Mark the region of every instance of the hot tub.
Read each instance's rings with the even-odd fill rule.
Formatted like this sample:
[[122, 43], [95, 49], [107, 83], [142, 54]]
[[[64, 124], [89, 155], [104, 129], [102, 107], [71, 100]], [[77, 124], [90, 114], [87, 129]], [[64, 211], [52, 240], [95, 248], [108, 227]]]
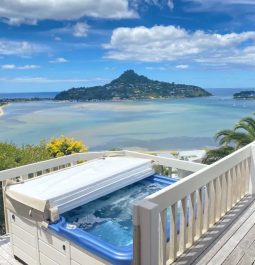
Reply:
[[111, 264], [122, 265], [129, 265], [132, 263], [133, 253], [133, 249], [132, 245], [133, 241], [132, 224], [132, 207], [134, 203], [159, 190], [176, 182], [176, 180], [166, 177], [154, 175], [153, 176], [137, 182], [96, 200], [65, 213], [61, 215], [60, 221], [54, 224], [49, 224], [49, 229], [61, 236], [70, 240], [83, 248], [107, 261]]
[[37, 264], [44, 265], [101, 265], [105, 264], [130, 265], [133, 257], [132, 248], [133, 239], [132, 232], [132, 207], [134, 203], [159, 190], [177, 181], [168, 177], [156, 176], [153, 167], [153, 160], [129, 157], [107, 157], [98, 159], [72, 167], [8, 186], [5, 192], [13, 255], [29, 265]]

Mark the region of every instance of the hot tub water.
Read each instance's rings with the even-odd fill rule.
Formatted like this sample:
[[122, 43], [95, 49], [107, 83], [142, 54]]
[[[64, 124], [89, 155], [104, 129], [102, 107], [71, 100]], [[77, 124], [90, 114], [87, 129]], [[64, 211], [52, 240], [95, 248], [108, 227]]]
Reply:
[[132, 214], [133, 204], [138, 201], [141, 200], [151, 194], [156, 192], [169, 185], [169, 179], [165, 180], [161, 178], [150, 177], [123, 188], [103, 197], [67, 212], [61, 215], [65, 218], [68, 227], [77, 227], [105, 241], [116, 246], [127, 246], [131, 245], [133, 241], [132, 220]]

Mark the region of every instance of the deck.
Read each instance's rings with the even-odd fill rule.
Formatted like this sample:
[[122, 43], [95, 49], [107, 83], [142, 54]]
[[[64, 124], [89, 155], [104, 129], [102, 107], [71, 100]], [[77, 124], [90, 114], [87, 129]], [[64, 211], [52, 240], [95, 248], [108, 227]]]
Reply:
[[198, 240], [196, 244], [177, 259], [174, 265], [188, 265], [195, 264], [202, 265], [206, 264], [211, 265], [248, 265], [255, 264], [255, 202], [254, 197], [248, 196], [244, 198], [234, 207], [214, 226]]
[[[195, 264], [202, 265], [206, 264], [215, 265], [248, 265], [255, 264], [255, 199], [249, 195], [243, 199], [226, 215], [213, 227], [190, 249], [184, 254], [180, 256], [174, 264], [175, 265], [188, 265]], [[19, 265], [21, 264], [12, 257], [9, 237], [7, 235], [0, 237], [0, 265]]]
[[16, 260], [14, 258], [12, 255], [11, 247], [10, 243], [10, 239], [8, 235], [5, 235], [0, 237], [0, 265], [18, 265], [22, 264], [20, 263]]

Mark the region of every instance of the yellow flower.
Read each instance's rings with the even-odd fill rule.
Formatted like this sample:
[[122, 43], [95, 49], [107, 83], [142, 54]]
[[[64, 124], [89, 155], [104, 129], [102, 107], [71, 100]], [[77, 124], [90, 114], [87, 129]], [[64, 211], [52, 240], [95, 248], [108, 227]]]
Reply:
[[88, 149], [86, 145], [83, 142], [77, 141], [73, 138], [69, 138], [62, 135], [61, 137], [57, 138], [52, 138], [48, 144], [47, 143], [47, 148], [51, 155], [51, 156], [55, 157], [59, 157], [76, 153], [84, 152], [88, 151]]

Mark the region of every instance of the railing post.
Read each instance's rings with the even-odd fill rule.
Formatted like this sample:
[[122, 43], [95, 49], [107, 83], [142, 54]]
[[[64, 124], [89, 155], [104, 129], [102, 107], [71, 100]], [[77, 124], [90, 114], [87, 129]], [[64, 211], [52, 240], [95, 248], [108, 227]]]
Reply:
[[139, 204], [137, 203], [136, 202], [133, 206], [133, 261], [132, 265], [140, 265], [140, 246], [141, 242], [140, 237], [140, 226], [139, 209]]
[[[137, 256], [139, 257], [140, 261], [139, 265], [160, 265], [160, 256], [159, 233], [160, 229], [159, 224], [159, 218], [158, 205], [146, 200], [142, 200], [136, 204], [136, 213], [139, 217], [139, 224], [140, 222], [139, 231], [139, 246], [134, 253], [136, 261], [137, 263]], [[134, 241], [135, 245], [137, 245], [137, 237]], [[138, 253], [138, 249], [139, 250], [140, 253]]]
[[255, 195], [255, 145], [254, 142], [251, 146], [251, 152], [250, 169], [250, 179], [249, 192], [251, 195]]
[[5, 233], [9, 233], [9, 221], [6, 205], [6, 196], [5, 191], [6, 185], [6, 181], [2, 181], [2, 193], [3, 207], [4, 213], [5, 229]]

